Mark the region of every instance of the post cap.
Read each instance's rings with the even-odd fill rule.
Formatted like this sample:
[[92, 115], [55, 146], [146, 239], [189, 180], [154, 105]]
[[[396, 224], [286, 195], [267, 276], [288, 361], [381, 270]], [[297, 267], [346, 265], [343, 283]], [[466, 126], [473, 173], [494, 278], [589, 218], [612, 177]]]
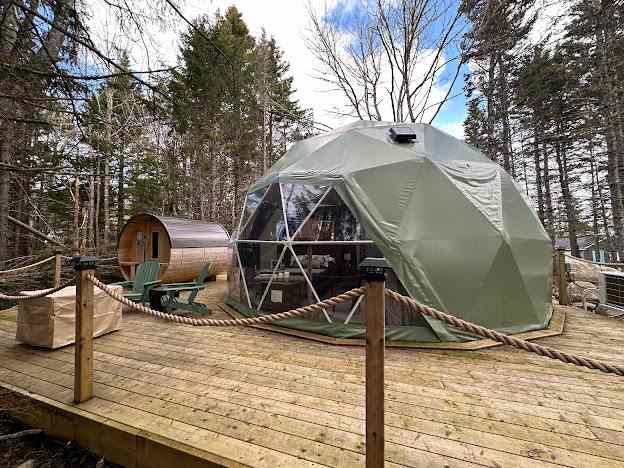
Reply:
[[371, 281], [385, 281], [385, 274], [387, 270], [391, 269], [391, 267], [385, 258], [379, 258], [367, 257], [358, 265], [358, 269], [365, 279]]
[[73, 267], [75, 271], [90, 270], [96, 270], [96, 265], [97, 257], [93, 256], [74, 256], [72, 259]]

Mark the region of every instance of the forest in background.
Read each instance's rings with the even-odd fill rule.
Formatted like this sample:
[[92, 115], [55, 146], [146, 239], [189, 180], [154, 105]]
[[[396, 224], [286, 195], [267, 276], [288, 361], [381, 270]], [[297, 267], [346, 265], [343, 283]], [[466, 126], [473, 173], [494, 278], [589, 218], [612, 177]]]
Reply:
[[[539, 217], [551, 238], [568, 238], [573, 255], [578, 256], [581, 236], [589, 236], [597, 246], [599, 241], [611, 252], [624, 253], [624, 5], [621, 0], [572, 0], [552, 24], [546, 24], [546, 35], [537, 43], [530, 40], [532, 31], [539, 25], [543, 28], [538, 1], [530, 0], [498, 2], [476, 0], [465, 2], [464, 10], [469, 22], [480, 25], [466, 34], [462, 46], [464, 56], [469, 66], [465, 89], [468, 102], [468, 116], [464, 123], [466, 141], [477, 147], [493, 160], [497, 161], [513, 176], [534, 202]], [[548, 29], [562, 30], [561, 37], [553, 38]], [[565, 25], [557, 29], [557, 22]]]
[[[130, 214], [145, 210], [221, 223], [231, 232], [240, 211], [245, 188], [281, 156], [294, 141], [329, 130], [297, 102], [289, 64], [276, 41], [266, 34], [253, 38], [237, 8], [195, 18], [183, 17], [178, 1], [160, 0], [149, 3], [106, 0], [107, 7], [116, 14], [116, 29], [142, 44], [150, 27], [170, 28], [172, 23], [184, 24], [177, 64], [145, 69], [131, 61], [127, 51], [113, 43], [103, 47], [89, 28], [91, 13], [86, 3], [66, 0], [0, 0], [0, 259], [28, 257], [59, 242], [69, 250], [105, 254], [115, 248], [116, 234]], [[550, 237], [568, 236], [574, 253], [578, 252], [577, 239], [584, 234], [606, 240], [613, 250], [624, 251], [624, 11], [622, 0], [574, 0], [558, 2], [562, 14], [546, 18], [544, 0], [364, 0], [351, 32], [352, 43], [341, 40], [341, 21], [310, 9], [308, 45], [321, 65], [321, 79], [334, 85], [345, 97], [344, 115], [368, 119], [432, 122], [451, 96], [452, 85], [464, 75], [468, 115], [464, 124], [466, 139], [510, 172], [532, 200]], [[563, 31], [560, 38], [545, 34], [538, 42], [533, 39], [536, 27]], [[432, 99], [433, 83], [447, 83], [448, 92], [439, 99]], [[415, 80], [413, 76], [433, 50], [435, 59]]]
[[[62, 0], [13, 2], [1, 0], [0, 5], [0, 98], [2, 109], [0, 131], [0, 258], [12, 258], [31, 255], [43, 246], [58, 247], [28, 230], [28, 226], [75, 251], [103, 254], [115, 248], [117, 233], [128, 216], [145, 209], [163, 214], [210, 220], [224, 225], [230, 232], [238, 215], [245, 188], [283, 154], [290, 143], [315, 132], [310, 110], [302, 109], [293, 97], [294, 90], [288, 64], [275, 40], [265, 34], [253, 38], [237, 8], [193, 19], [181, 35], [178, 62], [175, 67], [139, 72], [124, 50], [99, 50], [86, 25], [86, 10], [77, 9], [80, 2]], [[167, 0], [139, 11], [139, 3], [106, 2], [118, 11], [120, 30], [141, 35], [142, 28], [154, 23], [185, 20], [176, 3]]]

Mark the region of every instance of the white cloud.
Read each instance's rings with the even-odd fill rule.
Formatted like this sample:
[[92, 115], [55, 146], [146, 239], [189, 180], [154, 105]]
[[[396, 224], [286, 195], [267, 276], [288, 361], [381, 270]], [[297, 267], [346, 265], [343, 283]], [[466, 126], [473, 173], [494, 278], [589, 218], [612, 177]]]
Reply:
[[[314, 58], [306, 46], [304, 38], [308, 24], [308, 18], [305, 0], [273, 0], [269, 1], [247, 0], [217, 0], [212, 3], [213, 11], [219, 8], [223, 11], [232, 3], [243, 13], [243, 18], [252, 33], [257, 36], [261, 33], [263, 27], [268, 34], [274, 36], [278, 45], [284, 52], [284, 57], [290, 64], [290, 70], [294, 78], [294, 86], [297, 90], [296, 95], [303, 107], [314, 109], [315, 120], [325, 123], [334, 128], [351, 120], [334, 116], [329, 111], [334, 107], [339, 96], [326, 85], [315, 78], [317, 72]], [[325, 5], [325, 1], [316, 2]]]

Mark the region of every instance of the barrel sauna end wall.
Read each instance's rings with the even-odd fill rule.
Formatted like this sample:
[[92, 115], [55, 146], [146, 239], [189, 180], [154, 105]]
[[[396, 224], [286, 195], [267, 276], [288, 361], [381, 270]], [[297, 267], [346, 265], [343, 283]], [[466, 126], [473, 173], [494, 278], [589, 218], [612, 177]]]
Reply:
[[128, 280], [133, 279], [137, 265], [150, 260], [158, 261], [161, 267], [159, 279], [164, 282], [175, 282], [192, 281], [207, 262], [212, 266], [211, 277], [228, 271], [231, 261], [230, 239], [226, 230], [220, 225], [181, 218], [159, 216], [147, 213], [141, 213], [129, 219], [120, 233], [118, 243], [118, 259], [122, 274]]

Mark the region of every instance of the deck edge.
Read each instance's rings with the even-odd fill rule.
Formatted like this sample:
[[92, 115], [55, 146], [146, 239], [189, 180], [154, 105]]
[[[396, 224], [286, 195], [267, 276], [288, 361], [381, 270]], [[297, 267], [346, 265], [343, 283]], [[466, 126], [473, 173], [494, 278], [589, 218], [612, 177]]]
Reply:
[[83, 448], [108, 460], [128, 468], [168, 468], [172, 466], [180, 466], [192, 468], [217, 467], [247, 467], [241, 464], [158, 434], [121, 423], [85, 410], [76, 405], [71, 405], [38, 395], [4, 382], [0, 382], [0, 387], [8, 393], [0, 398], [27, 402], [27, 409], [23, 411], [8, 410], [13, 416], [29, 426], [42, 429], [48, 436], [74, 441]]

